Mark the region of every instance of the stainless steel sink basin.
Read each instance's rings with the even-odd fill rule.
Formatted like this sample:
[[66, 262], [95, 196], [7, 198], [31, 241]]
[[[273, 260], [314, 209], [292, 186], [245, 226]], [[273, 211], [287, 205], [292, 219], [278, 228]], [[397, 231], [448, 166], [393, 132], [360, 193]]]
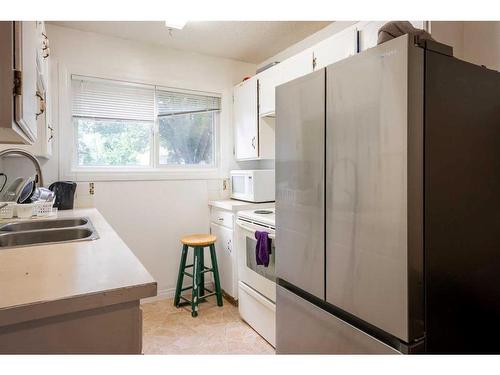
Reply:
[[66, 219], [41, 220], [31, 221], [22, 221], [5, 224], [0, 226], [0, 232], [4, 231], [13, 232], [33, 230], [46, 229], [51, 229], [71, 227], [75, 227], [84, 225], [88, 223], [88, 219], [84, 218], [70, 218]]
[[37, 245], [98, 239], [99, 235], [88, 218], [69, 218], [67, 219], [37, 220], [30, 220], [7, 223], [0, 226], [0, 249], [16, 247]]

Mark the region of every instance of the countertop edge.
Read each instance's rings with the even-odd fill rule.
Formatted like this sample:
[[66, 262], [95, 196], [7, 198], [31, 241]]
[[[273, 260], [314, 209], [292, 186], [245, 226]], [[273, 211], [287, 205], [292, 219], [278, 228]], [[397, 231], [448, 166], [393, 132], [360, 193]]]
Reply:
[[139, 300], [143, 298], [156, 296], [157, 292], [157, 281], [144, 284], [132, 285], [114, 289], [91, 293], [78, 295], [51, 301], [43, 301], [6, 308], [0, 310], [0, 327], [11, 325], [28, 321], [37, 320], [62, 315], [79, 311], [89, 310], [112, 305]]
[[265, 202], [259, 203], [242, 201], [231, 199], [226, 199], [224, 200], [210, 200], [208, 203], [209, 206], [234, 212], [246, 210], [251, 209], [255, 207], [261, 207], [263, 208], [275, 206], [275, 202]]

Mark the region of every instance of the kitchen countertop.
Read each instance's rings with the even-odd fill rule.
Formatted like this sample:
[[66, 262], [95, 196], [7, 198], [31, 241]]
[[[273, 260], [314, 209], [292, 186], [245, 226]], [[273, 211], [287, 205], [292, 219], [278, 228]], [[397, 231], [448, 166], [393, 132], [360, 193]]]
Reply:
[[236, 212], [236, 211], [247, 210], [254, 209], [252, 208], [259, 207], [265, 208], [268, 207], [274, 207], [276, 202], [257, 203], [241, 201], [233, 199], [228, 199], [226, 200], [213, 200], [208, 202], [209, 206], [223, 209]]
[[25, 321], [137, 300], [157, 295], [157, 283], [122, 240], [96, 209], [76, 209], [58, 212], [58, 218], [77, 217], [89, 217], [100, 238], [96, 240], [31, 246], [0, 250], [0, 327]]

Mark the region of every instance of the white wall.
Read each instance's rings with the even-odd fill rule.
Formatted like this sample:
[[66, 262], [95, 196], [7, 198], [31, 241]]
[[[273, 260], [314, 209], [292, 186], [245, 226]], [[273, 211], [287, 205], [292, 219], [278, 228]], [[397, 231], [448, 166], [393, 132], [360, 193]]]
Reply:
[[436, 40], [450, 45], [454, 47], [454, 55], [459, 58], [472, 63], [480, 65], [484, 65], [489, 68], [500, 71], [500, 22], [496, 21], [464, 21], [431, 21], [431, 31], [433, 36]]
[[[222, 107], [220, 127], [222, 164], [225, 171], [239, 166], [232, 157], [233, 140], [232, 125], [232, 87], [245, 76], [255, 73], [256, 65], [144, 44], [122, 39], [84, 32], [48, 24], [47, 31], [50, 40], [52, 61], [58, 64], [60, 70], [67, 70], [72, 73], [156, 84], [171, 87], [222, 93]], [[95, 182], [95, 196], [88, 196], [88, 183], [79, 182], [77, 197], [79, 204], [93, 203], [105, 217], [158, 282], [160, 294], [171, 293], [175, 284], [180, 253], [180, 236], [194, 232], [209, 232], [209, 210], [207, 203], [209, 199], [219, 197], [222, 193], [222, 180], [166, 180], [161, 181], [111, 181]], [[58, 178], [58, 161], [71, 156], [64, 154], [59, 155], [59, 142], [71, 142], [67, 139], [59, 139], [59, 128], [67, 125], [68, 118], [58, 118], [62, 122], [56, 125], [56, 142], [54, 155], [43, 167], [47, 185]]]
[[464, 22], [464, 55], [465, 59], [476, 64], [484, 65], [489, 68], [500, 71], [500, 21], [492, 22], [475, 22]]

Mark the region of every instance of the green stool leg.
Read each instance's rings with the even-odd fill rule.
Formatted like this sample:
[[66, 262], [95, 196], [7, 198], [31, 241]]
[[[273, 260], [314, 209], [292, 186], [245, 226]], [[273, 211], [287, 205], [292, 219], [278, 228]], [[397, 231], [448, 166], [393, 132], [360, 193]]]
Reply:
[[198, 313], [198, 308], [199, 288], [198, 290], [199, 282], [199, 248], [195, 246], [194, 250], [193, 265], [193, 271], [192, 294], [191, 303], [192, 313], [192, 317], [197, 317]]
[[184, 273], [186, 262], [188, 250], [188, 246], [187, 245], [183, 245], [181, 256], [180, 264], [179, 268], [178, 277], [175, 294], [174, 301], [174, 306], [178, 307], [180, 300], [181, 291], [183, 282]]
[[219, 275], [216, 256], [215, 248], [214, 244], [210, 244], [210, 252], [213, 271], [215, 285], [215, 289], [217, 301], [217, 305], [219, 306], [223, 306], [222, 292], [221, 291]]
[[205, 268], [204, 265], [204, 247], [201, 247], [200, 250], [200, 285], [199, 294], [201, 299], [205, 294], [205, 273], [203, 272]]

